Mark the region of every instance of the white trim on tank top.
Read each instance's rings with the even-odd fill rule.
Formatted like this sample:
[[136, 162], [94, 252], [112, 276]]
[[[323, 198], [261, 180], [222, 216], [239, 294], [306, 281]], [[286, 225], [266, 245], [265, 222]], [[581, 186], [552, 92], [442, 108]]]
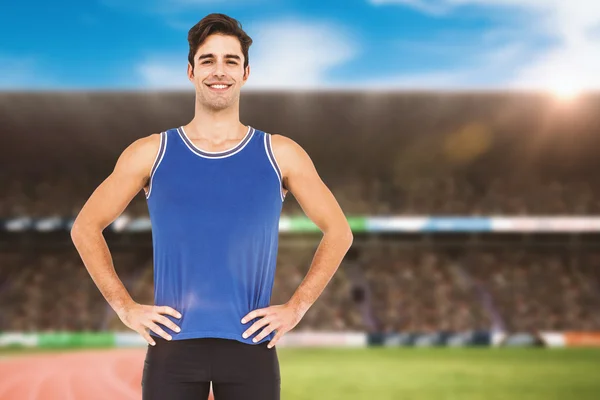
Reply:
[[[182, 125], [181, 127], [177, 128], [177, 132], [184, 143], [193, 153], [201, 157], [211, 159], [217, 159], [229, 157], [236, 154], [244, 148], [251, 140], [255, 130], [250, 126], [248, 126], [248, 130], [246, 134], [243, 139], [234, 146], [229, 149], [221, 151], [213, 152], [208, 151], [198, 148], [189, 138], [185, 132], [185, 131]], [[228, 153], [230, 154], [223, 154]]]
[[[159, 166], [163, 159], [166, 152], [167, 141], [168, 136], [166, 132], [161, 132], [160, 137], [159, 148], [152, 167], [151, 172], [149, 179], [148, 191], [147, 195], [145, 192], [146, 199], [149, 199], [152, 191], [152, 186], [153, 178]], [[164, 145], [162, 144], [164, 140]]]
[[[279, 182], [280, 191], [280, 195], [282, 202], [285, 200], [285, 196], [282, 183], [281, 170], [273, 152], [271, 157], [272, 148], [271, 139], [271, 135], [265, 132], [264, 139], [264, 144], [265, 152], [274, 170]], [[271, 149], [271, 152], [268, 150]]]

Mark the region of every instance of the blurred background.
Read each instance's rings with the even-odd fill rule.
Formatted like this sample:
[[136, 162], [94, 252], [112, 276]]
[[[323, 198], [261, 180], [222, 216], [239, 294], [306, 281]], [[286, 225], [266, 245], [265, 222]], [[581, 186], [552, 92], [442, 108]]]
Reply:
[[[111, 172], [120, 153], [135, 139], [185, 124], [194, 116], [194, 91], [186, 77], [188, 29], [210, 12], [222, 12], [238, 19], [254, 41], [249, 56], [251, 75], [241, 95], [240, 120], [258, 129], [289, 136], [305, 148], [350, 221], [355, 242], [328, 286], [300, 323], [277, 346], [282, 370], [282, 399], [594, 399], [600, 397], [600, 266], [600, 74], [600, 3], [583, 0], [492, 0], [236, 1], [202, 0], [132, 1], [100, 0], [85, 5], [75, 2], [9, 4], [0, 12], [0, 349], [0, 399], [138, 399], [146, 342], [123, 325], [97, 290], [68, 236], [73, 220], [91, 193]], [[146, 201], [142, 191], [105, 233], [117, 272], [136, 301], [153, 305], [152, 241]], [[291, 195], [286, 197], [280, 223], [280, 244], [272, 304], [286, 303], [303, 279], [322, 236]]]

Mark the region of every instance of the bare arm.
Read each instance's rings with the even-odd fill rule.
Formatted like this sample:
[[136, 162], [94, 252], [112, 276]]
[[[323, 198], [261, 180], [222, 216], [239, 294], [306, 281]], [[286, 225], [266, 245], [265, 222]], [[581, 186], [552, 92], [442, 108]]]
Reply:
[[353, 236], [349, 225], [339, 205], [331, 192], [320, 178], [309, 155], [294, 141], [282, 135], [272, 135], [272, 146], [275, 157], [281, 169], [284, 187], [292, 192], [305, 213], [318, 227], [324, 235], [317, 249], [308, 273], [288, 302], [283, 305], [275, 305], [251, 311], [240, 322], [244, 324], [257, 317], [263, 317], [250, 326], [242, 335], [245, 339], [262, 328], [261, 332], [252, 340], [257, 343], [276, 329], [277, 332], [267, 347], [272, 348], [285, 333], [294, 328], [320, 295], [332, 277], [353, 242]]
[[[102, 294], [126, 325], [142, 334], [150, 342], [147, 332], [142, 333], [137, 320], [130, 320], [130, 310], [141, 311], [138, 306], [133, 300], [116, 273], [108, 246], [102, 232], [109, 225], [121, 214], [134, 197], [147, 183], [153, 163], [159, 148], [160, 137], [157, 133], [147, 137], [137, 140], [124, 150], [120, 156], [113, 171], [96, 189], [85, 204], [76, 219], [71, 230], [71, 238], [88, 272]], [[159, 320], [166, 325], [176, 327], [169, 320], [161, 316], [165, 320]], [[163, 310], [163, 312], [176, 316], [176, 310]], [[149, 309], [143, 309], [144, 313], [148, 313]]]
[[317, 225], [324, 235], [317, 249], [310, 268], [306, 276], [292, 297], [289, 302], [299, 310], [302, 315], [308, 310], [320, 295], [336, 271], [353, 241], [353, 236], [346, 218], [338, 203], [331, 192], [321, 179], [310, 157], [302, 147], [292, 140], [282, 135], [273, 135], [272, 140], [273, 150], [281, 168], [284, 179], [284, 185], [294, 196], [309, 219]]

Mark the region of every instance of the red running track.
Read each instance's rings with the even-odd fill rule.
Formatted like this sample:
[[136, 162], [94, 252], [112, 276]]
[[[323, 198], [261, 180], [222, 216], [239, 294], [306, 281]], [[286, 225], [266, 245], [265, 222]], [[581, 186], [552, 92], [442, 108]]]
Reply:
[[[145, 349], [116, 349], [114, 350], [91, 350], [79, 352], [56, 354], [31, 355], [11, 357], [0, 360], [0, 400], [107, 400], [126, 400], [141, 399], [141, 380]], [[214, 398], [211, 391], [210, 399]]]

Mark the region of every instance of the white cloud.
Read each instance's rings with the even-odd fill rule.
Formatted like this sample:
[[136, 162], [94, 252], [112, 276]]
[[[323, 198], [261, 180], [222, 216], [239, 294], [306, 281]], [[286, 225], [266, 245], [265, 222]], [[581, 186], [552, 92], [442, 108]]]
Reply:
[[[467, 68], [463, 65], [442, 70], [432, 70], [416, 73], [406, 73], [376, 78], [361, 82], [362, 85], [378, 90], [395, 89], [427, 90], [500, 89], [504, 88], [502, 76], [506, 75], [506, 71], [514, 62], [515, 58], [519, 57], [528, 50], [523, 46], [518, 44], [509, 44], [495, 47], [493, 51], [485, 52], [479, 55], [475, 55], [465, 62]], [[495, 80], [490, 80], [490, 77], [495, 77]]]
[[[136, 67], [136, 71], [140, 77], [144, 86], [153, 89], [186, 89], [193, 90], [193, 84], [187, 78], [187, 54], [181, 54], [181, 55], [157, 57], [153, 57], [144, 61]], [[176, 62], [170, 60], [181, 60]]]
[[[356, 54], [356, 50], [348, 34], [328, 23], [310, 22], [289, 19], [272, 22], [265, 22], [244, 28], [253, 39], [249, 54], [251, 72], [250, 77], [244, 88], [257, 89], [294, 89], [319, 88], [325, 84], [327, 74], [335, 67], [344, 63]], [[187, 53], [174, 57], [154, 57], [145, 61], [136, 68], [145, 85], [152, 88], [193, 88], [186, 76]], [[176, 62], [161, 60], [175, 60], [180, 60]]]
[[[577, 89], [596, 89], [600, 88], [600, 50], [600, 44], [594, 37], [593, 33], [600, 25], [600, 2], [593, 0], [371, 0], [372, 4], [378, 5], [387, 4], [397, 4], [411, 7], [432, 14], [451, 14], [458, 8], [466, 6], [479, 6], [493, 8], [505, 8], [529, 13], [530, 18], [521, 20], [527, 35], [512, 43], [516, 45], [543, 37], [555, 39], [556, 45], [535, 55], [525, 53], [513, 58], [514, 62], [512, 66], [514, 77], [505, 83], [513, 88], [544, 89], [559, 87], [569, 87]], [[493, 58], [496, 49], [487, 49], [489, 56]], [[440, 72], [434, 72], [433, 77], [439, 76]]]
[[357, 51], [349, 34], [331, 24], [314, 22], [309, 23], [296, 20], [281, 20], [274, 23], [261, 23], [252, 36], [254, 41], [250, 53], [251, 74], [246, 87], [263, 89], [276, 88], [317, 88], [325, 84], [327, 72], [351, 59]]
[[48, 73], [40, 74], [39, 62], [33, 56], [25, 56], [21, 57], [12, 55], [0, 54], [0, 88], [9, 90], [16, 89], [42, 89], [47, 87], [53, 83]]

